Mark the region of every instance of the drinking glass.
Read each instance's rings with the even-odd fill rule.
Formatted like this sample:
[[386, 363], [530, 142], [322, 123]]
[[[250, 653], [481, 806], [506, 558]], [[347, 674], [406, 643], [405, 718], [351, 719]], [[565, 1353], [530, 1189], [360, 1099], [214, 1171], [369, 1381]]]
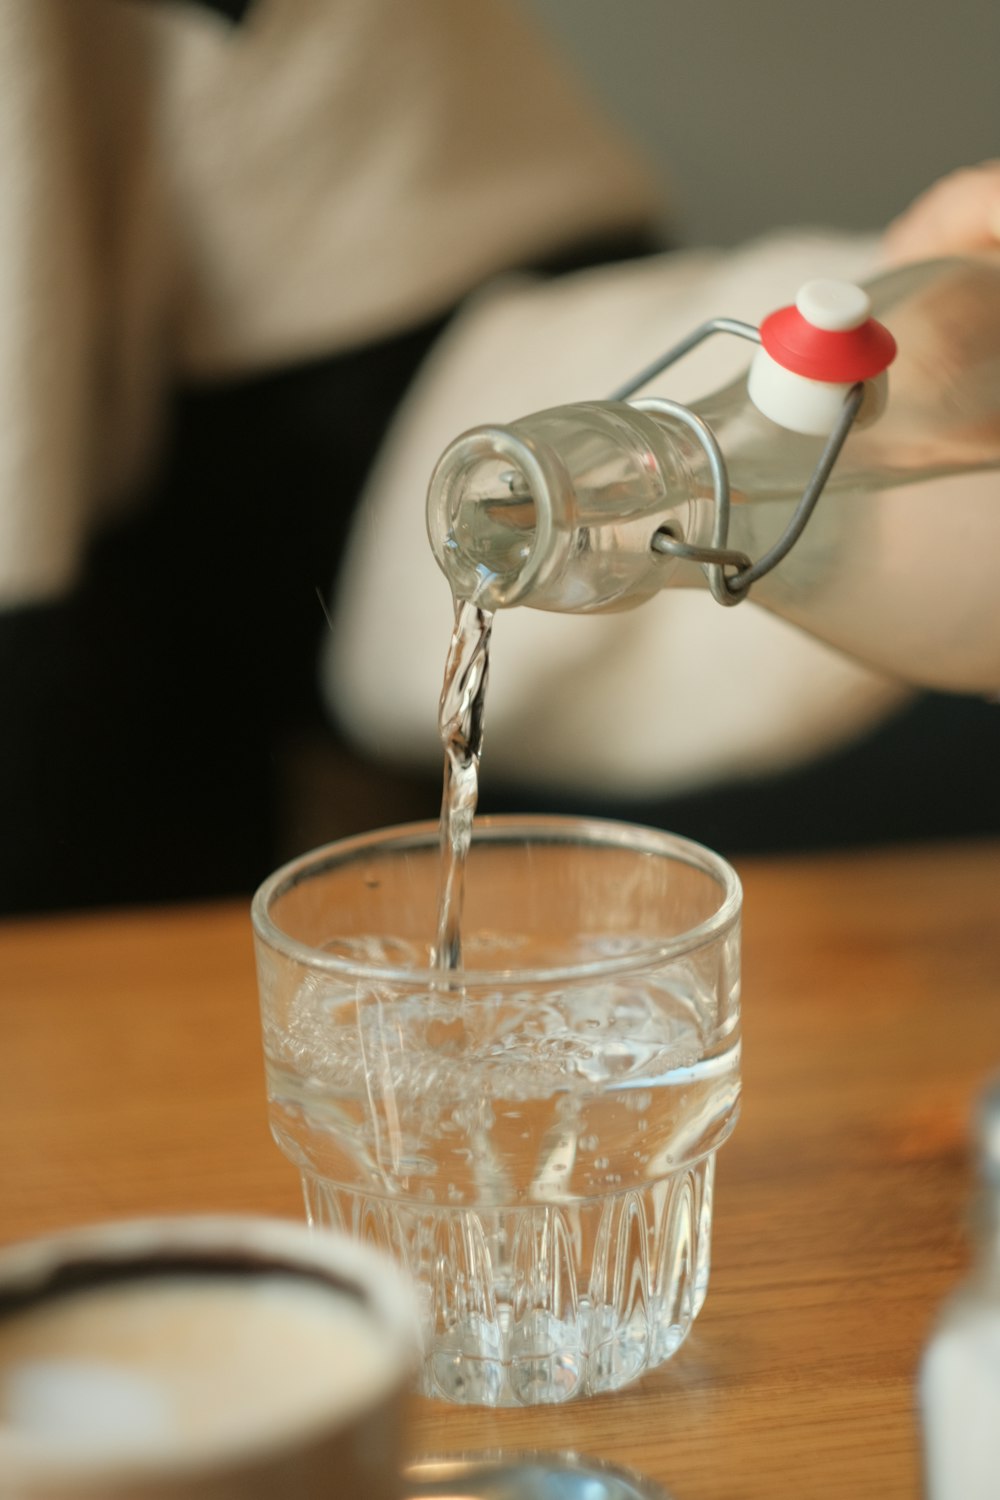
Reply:
[[439, 826], [420, 823], [352, 838], [296, 859], [265, 881], [253, 905], [271, 1127], [277, 1143], [301, 1172], [309, 1221], [337, 1227], [390, 1252], [416, 1281], [426, 1338], [420, 1388], [425, 1395], [493, 1407], [554, 1402], [622, 1387], [676, 1352], [702, 1305], [708, 1285], [715, 1155], [737, 1120], [739, 1093], [739, 881], [725, 860], [701, 846], [660, 831], [615, 822], [551, 817], [477, 819], [466, 874], [460, 967], [441, 969], [433, 961], [441, 864]]

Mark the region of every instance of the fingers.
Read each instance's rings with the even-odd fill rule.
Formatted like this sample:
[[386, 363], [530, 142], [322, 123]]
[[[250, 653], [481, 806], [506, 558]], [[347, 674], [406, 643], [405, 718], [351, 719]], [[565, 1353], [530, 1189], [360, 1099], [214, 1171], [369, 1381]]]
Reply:
[[1000, 163], [1000, 159], [956, 171], [941, 179], [919, 197], [885, 232], [882, 248], [884, 256], [891, 264], [930, 258], [941, 255], [968, 253], [1000, 247]]

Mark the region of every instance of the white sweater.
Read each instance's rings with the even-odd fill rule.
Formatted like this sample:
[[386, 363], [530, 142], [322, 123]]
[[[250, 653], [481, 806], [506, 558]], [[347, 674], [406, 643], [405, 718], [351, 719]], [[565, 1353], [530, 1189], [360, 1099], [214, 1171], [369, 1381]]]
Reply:
[[[126, 503], [154, 462], [167, 387], [179, 374], [212, 380], [351, 347], [427, 320], [500, 271], [583, 237], [641, 224], [654, 210], [644, 173], [506, 0], [257, 0], [239, 29], [196, 7], [115, 0], [0, 0], [0, 608], [57, 597], [73, 583], [93, 527]], [[579, 397], [601, 395], [707, 314], [755, 317], [793, 292], [798, 279], [864, 263], [869, 245], [816, 239], [731, 256], [674, 256], [543, 285], [504, 281], [486, 291], [457, 323], [415, 387], [387, 445], [357, 521], [347, 585], [338, 601], [325, 676], [341, 722], [385, 758], [436, 763], [435, 710], [450, 622], [450, 601], [422, 533], [425, 483], [439, 451], [464, 426]], [[851, 737], [889, 712], [904, 692], [746, 607], [726, 613], [702, 597], [662, 599], [628, 615], [579, 621], [514, 611], [497, 628], [487, 756], [498, 773], [634, 791], [669, 791], [797, 762]], [[671, 392], [692, 394], [716, 373], [695, 363]], [[616, 732], [626, 715], [643, 726], [640, 734]]]

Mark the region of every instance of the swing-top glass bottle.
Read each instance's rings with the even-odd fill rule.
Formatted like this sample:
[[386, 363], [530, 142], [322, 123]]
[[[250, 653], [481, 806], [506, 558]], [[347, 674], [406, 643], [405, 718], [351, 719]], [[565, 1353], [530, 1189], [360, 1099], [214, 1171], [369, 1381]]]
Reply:
[[[843, 282], [813, 281], [757, 328], [721, 318], [700, 328], [612, 398], [559, 407], [462, 434], [444, 452], [431, 479], [427, 516], [432, 548], [455, 593], [490, 610], [521, 604], [569, 613], [631, 608], [668, 586], [706, 586], [723, 605], [752, 599], [868, 664], [917, 684], [993, 695], [1000, 687], [1000, 257], [923, 263], [887, 272], [862, 289]], [[662, 372], [709, 334], [739, 335], [758, 345], [744, 376], [687, 407], [660, 395]]]

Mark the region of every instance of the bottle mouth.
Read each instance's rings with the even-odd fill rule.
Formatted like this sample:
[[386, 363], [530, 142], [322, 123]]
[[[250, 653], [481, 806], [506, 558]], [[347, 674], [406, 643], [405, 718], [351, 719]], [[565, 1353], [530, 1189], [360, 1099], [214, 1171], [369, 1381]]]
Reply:
[[540, 589], [561, 567], [568, 534], [565, 523], [572, 502], [568, 477], [551, 452], [504, 427], [488, 427], [467, 432], [453, 441], [440, 458], [430, 481], [427, 504], [427, 529], [433, 552], [456, 597], [474, 600], [481, 608], [493, 610], [517, 604]]

